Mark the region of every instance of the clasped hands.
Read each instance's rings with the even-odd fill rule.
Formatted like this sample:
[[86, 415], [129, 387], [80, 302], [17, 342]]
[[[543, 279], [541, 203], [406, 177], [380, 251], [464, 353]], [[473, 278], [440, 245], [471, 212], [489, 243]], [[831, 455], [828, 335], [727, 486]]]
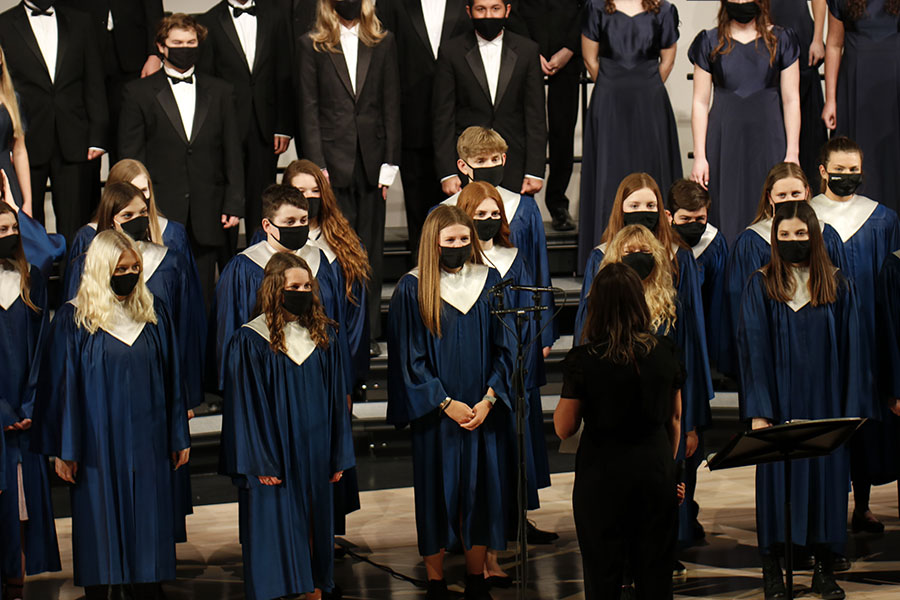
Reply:
[[470, 408], [467, 404], [453, 399], [447, 406], [444, 411], [445, 414], [459, 424], [462, 428], [473, 431], [479, 427], [484, 421], [492, 408], [492, 403], [486, 400], [482, 400], [473, 407]]

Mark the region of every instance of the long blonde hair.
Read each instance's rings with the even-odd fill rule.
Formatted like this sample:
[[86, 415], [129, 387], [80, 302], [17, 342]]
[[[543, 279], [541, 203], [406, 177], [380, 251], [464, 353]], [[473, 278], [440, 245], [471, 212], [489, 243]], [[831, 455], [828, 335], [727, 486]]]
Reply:
[[652, 330], [668, 333], [676, 322], [676, 294], [671, 269], [666, 268], [669, 263], [669, 252], [655, 236], [643, 225], [629, 225], [620, 230], [608, 245], [600, 269], [611, 263], [621, 262], [625, 254], [625, 247], [629, 245], [638, 246], [644, 251], [649, 251], [654, 258], [655, 268], [643, 283], [645, 298], [650, 311]]
[[[340, 23], [336, 12], [333, 7], [334, 0], [318, 0], [316, 22], [309, 35], [312, 40], [315, 51], [322, 52], [339, 53], [340, 37]], [[386, 34], [380, 21], [376, 15], [373, 0], [361, 0], [361, 6], [358, 35], [360, 42], [369, 47], [373, 47], [380, 43]]]
[[[76, 324], [93, 334], [99, 329], [113, 325], [115, 315], [115, 310], [119, 302], [112, 290], [110, 280], [121, 257], [126, 252], [131, 252], [136, 256], [143, 272], [143, 262], [141, 254], [133, 240], [125, 234], [115, 230], [108, 230], [98, 233], [91, 243], [86, 254], [81, 282], [75, 300], [76, 307], [75, 318]], [[132, 292], [121, 304], [129, 316], [136, 321], [146, 323], [158, 323], [153, 304], [153, 296], [144, 283], [142, 272], [137, 285]]]
[[440, 205], [428, 215], [424, 224], [420, 241], [418, 261], [418, 303], [421, 316], [426, 327], [435, 337], [441, 338], [441, 319], [442, 301], [441, 296], [440, 233], [444, 228], [456, 225], [463, 225], [469, 228], [472, 251], [467, 263], [476, 264], [483, 264], [480, 243], [472, 219], [462, 210], [456, 206]]
[[13, 137], [20, 140], [24, 135], [24, 131], [20, 112], [11, 75], [8, 68], [5, 54], [2, 48], [0, 48], [0, 101], [6, 108], [9, 114], [13, 128]]
[[[159, 217], [164, 216], [158, 209], [155, 200], [152, 179], [148, 170], [141, 162], [133, 159], [122, 159], [111, 167], [107, 178], [106, 185], [121, 182], [131, 183], [138, 175], [143, 175], [147, 178], [150, 197], [146, 199], [148, 209], [150, 241], [158, 245], [164, 245], [162, 239], [162, 232], [159, 226]], [[94, 222], [98, 221], [95, 215]]]

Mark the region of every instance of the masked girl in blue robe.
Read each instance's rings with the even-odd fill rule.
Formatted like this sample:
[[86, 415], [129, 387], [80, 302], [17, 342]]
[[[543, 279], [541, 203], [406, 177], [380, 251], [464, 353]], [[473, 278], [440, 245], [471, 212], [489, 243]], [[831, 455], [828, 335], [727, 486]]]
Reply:
[[106, 598], [109, 585], [131, 585], [136, 600], [155, 600], [160, 581], [175, 579], [175, 549], [172, 474], [188, 462], [190, 449], [187, 413], [174, 328], [164, 303], [152, 295], [143, 281], [141, 255], [132, 238], [118, 231], [110, 230], [99, 233], [88, 249], [78, 295], [56, 312], [44, 357], [34, 417], [33, 443], [42, 454], [56, 457], [56, 473], [70, 485], [75, 585], [85, 587], [87, 600]]

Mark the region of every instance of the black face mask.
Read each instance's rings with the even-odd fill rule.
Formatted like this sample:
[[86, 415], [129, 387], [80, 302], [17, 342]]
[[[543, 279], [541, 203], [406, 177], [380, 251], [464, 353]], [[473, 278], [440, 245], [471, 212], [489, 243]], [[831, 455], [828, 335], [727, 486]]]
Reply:
[[18, 247], [20, 238], [19, 234], [13, 234], [8, 236], [0, 238], [0, 259], [8, 259], [13, 258], [15, 251]]
[[655, 261], [652, 254], [643, 252], [635, 252], [623, 256], [622, 263], [630, 267], [636, 271], [639, 277], [643, 280], [650, 276], [655, 266]]
[[447, 269], [454, 270], [463, 266], [471, 256], [472, 247], [470, 243], [464, 246], [458, 247], [440, 247], [440, 262], [443, 267]]
[[488, 183], [497, 188], [502, 182], [504, 171], [504, 165], [502, 164], [490, 167], [481, 167], [477, 168], [467, 164], [473, 171], [472, 180]]
[[334, 3], [334, 9], [340, 17], [347, 21], [352, 21], [359, 18], [361, 13], [361, 0], [341, 0]]
[[122, 231], [136, 241], [146, 240], [149, 228], [149, 218], [146, 216], [140, 216], [121, 224]]
[[795, 240], [787, 241], [778, 239], [777, 243], [779, 255], [785, 262], [792, 263], [803, 263], [810, 259], [810, 244], [809, 240]]
[[744, 24], [749, 23], [758, 17], [761, 11], [760, 6], [755, 2], [745, 2], [747, 3], [727, 2], [725, 4], [726, 12], [729, 18], [739, 23]]
[[658, 211], [639, 211], [635, 212], [628, 212], [624, 213], [624, 226], [635, 225], [642, 225], [654, 233], [659, 221], [659, 215]]
[[313, 303], [313, 296], [311, 291], [295, 290], [284, 290], [283, 295], [283, 300], [282, 305], [285, 310], [297, 317], [300, 317], [308, 313]]
[[673, 224], [672, 228], [678, 233], [688, 246], [693, 247], [697, 245], [706, 229], [706, 223], [692, 222], [691, 223], [677, 224]]
[[854, 194], [862, 182], [862, 173], [828, 173], [827, 187], [836, 195], [842, 197], [850, 196]]
[[167, 47], [168, 51], [167, 60], [178, 70], [186, 71], [195, 65], [199, 54], [199, 47]]
[[313, 219], [318, 218], [321, 208], [321, 197], [309, 196], [305, 196], [308, 203], [308, 217], [310, 220]]
[[290, 251], [296, 251], [306, 245], [309, 233], [309, 225], [302, 225], [293, 227], [278, 227], [279, 237], [278, 242]]
[[129, 296], [135, 288], [139, 280], [140, 274], [138, 273], [128, 273], [130, 274], [116, 275], [112, 275], [110, 282], [111, 287], [115, 295], [122, 297]]
[[479, 36], [488, 41], [494, 40], [501, 32], [504, 28], [507, 20], [504, 16], [504, 18], [482, 18], [472, 19], [474, 27]]
[[479, 240], [484, 241], [492, 240], [500, 230], [502, 226], [502, 219], [487, 218], [489, 219], [475, 220], [474, 223]]

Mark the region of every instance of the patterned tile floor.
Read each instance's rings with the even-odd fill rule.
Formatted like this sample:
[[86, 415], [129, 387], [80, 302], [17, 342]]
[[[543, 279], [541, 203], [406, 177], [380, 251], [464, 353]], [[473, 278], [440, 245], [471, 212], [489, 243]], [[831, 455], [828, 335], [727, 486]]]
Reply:
[[[706, 545], [686, 551], [681, 557], [689, 569], [687, 578], [676, 583], [676, 598], [762, 599], [762, 593], [754, 527], [754, 477], [752, 468], [712, 473], [704, 469], [699, 472], [698, 499], [701, 506], [700, 519], [707, 532]], [[237, 505], [231, 504], [198, 507], [188, 522], [189, 543], [178, 546], [178, 580], [164, 584], [168, 600], [243, 598], [240, 546], [237, 541]], [[377, 563], [415, 577], [424, 577], [424, 569], [416, 550], [412, 489], [404, 488], [362, 493], [363, 510], [349, 516], [347, 541], [354, 545], [356, 551]], [[530, 598], [577, 600], [582, 598], [582, 570], [571, 511], [572, 473], [554, 474], [552, 487], [542, 491], [542, 509], [531, 514], [540, 528], [558, 531], [561, 537], [553, 546], [533, 546], [529, 554], [532, 571]], [[900, 599], [900, 521], [897, 516], [897, 487], [889, 485], [873, 489], [872, 508], [888, 528], [883, 536], [852, 536], [847, 552], [854, 561], [852, 571], [840, 575], [841, 583], [851, 599]], [[344, 597], [353, 600], [411, 599], [424, 597], [424, 592], [366, 563], [347, 558], [336, 563], [336, 579], [344, 589]], [[65, 571], [29, 579], [25, 597], [43, 600], [71, 600], [81, 597], [81, 590], [73, 586], [69, 519], [57, 520]], [[463, 577], [463, 564], [460, 556], [449, 556], [446, 572], [454, 590]], [[795, 582], [803, 597], [813, 597], [807, 592], [811, 574], [800, 572]], [[514, 590], [493, 591], [494, 600], [510, 600], [516, 597]], [[500, 561], [512, 569], [515, 553], [507, 552]]]

